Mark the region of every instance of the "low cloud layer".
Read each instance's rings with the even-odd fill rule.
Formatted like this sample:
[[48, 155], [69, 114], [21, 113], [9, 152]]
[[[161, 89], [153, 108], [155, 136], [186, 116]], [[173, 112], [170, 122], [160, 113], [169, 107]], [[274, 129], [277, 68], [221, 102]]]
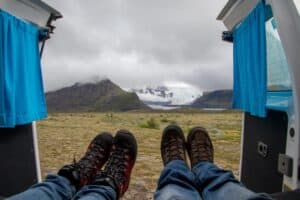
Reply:
[[54, 23], [58, 27], [51, 39], [47, 42], [43, 58], [43, 73], [46, 90], [52, 90], [78, 82], [85, 81], [99, 77], [108, 78], [125, 88], [135, 88], [147, 85], [158, 85], [168, 81], [176, 82], [184, 82], [195, 86], [202, 90], [212, 90], [232, 87], [232, 45], [221, 41], [221, 32], [226, 29], [220, 22], [215, 19], [219, 12], [225, 4], [226, 0], [213, 1], [203, 0], [189, 0], [185, 1], [179, 0], [152, 1], [146, 0], [114, 0], [110, 1], [100, 0], [88, 0], [84, 1], [72, 0], [49, 0], [45, 1], [60, 11], [65, 17]]

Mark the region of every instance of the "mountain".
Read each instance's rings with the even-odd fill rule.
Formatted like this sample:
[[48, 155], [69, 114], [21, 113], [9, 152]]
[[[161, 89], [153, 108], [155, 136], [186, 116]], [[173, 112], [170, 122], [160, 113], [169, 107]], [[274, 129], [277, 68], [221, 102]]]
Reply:
[[143, 89], [132, 89], [129, 91], [135, 92], [144, 103], [149, 106], [155, 109], [156, 108], [163, 109], [180, 107], [181, 106], [190, 104], [201, 95], [201, 91], [195, 87], [192, 86], [184, 83], [179, 83], [175, 84], [167, 83], [167, 84], [160, 86], [150, 87], [150, 86], [142, 88]]
[[108, 79], [107, 79], [94, 83], [76, 83], [72, 86], [63, 88], [56, 91], [46, 93], [46, 99], [49, 112], [75, 112], [98, 111], [124, 111], [140, 109], [146, 109], [148, 108], [144, 103], [139, 100], [138, 96], [134, 93], [127, 92], [123, 90], [118, 86], [112, 82]]
[[231, 108], [232, 106], [232, 90], [215, 90], [217, 91], [208, 92], [204, 92], [202, 96], [194, 101], [191, 105], [191, 107], [200, 108]]

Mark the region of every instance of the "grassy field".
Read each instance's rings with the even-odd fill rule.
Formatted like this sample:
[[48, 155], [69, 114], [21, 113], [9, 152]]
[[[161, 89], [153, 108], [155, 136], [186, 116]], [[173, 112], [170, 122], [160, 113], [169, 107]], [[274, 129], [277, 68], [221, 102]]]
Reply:
[[71, 162], [75, 157], [78, 161], [83, 154], [91, 139], [98, 133], [102, 131], [108, 131], [115, 134], [118, 129], [128, 129], [135, 135], [138, 143], [138, 155], [135, 167], [133, 171], [130, 187], [123, 199], [152, 199], [153, 194], [160, 173], [163, 167], [160, 155], [160, 140], [162, 130], [169, 124], [176, 124], [180, 125], [186, 134], [191, 127], [198, 125], [206, 127], [210, 133], [215, 149], [215, 162], [221, 167], [232, 170], [236, 176], [238, 176], [240, 145], [241, 117], [241, 113], [237, 112], [197, 113], [193, 113], [189, 112], [185, 113], [155, 113], [144, 113], [53, 113], [49, 115], [48, 119], [38, 123], [39, 143], [42, 173], [43, 177], [50, 172], [55, 172], [63, 165]]

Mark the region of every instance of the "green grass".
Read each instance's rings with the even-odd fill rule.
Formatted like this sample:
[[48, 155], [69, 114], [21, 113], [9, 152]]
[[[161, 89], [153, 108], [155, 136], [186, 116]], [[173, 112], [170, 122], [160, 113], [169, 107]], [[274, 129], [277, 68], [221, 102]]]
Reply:
[[104, 131], [108, 131], [114, 134], [120, 129], [129, 129], [135, 136], [138, 143], [138, 157], [132, 175], [131, 183], [128, 191], [122, 199], [151, 199], [156, 187], [156, 183], [163, 167], [160, 155], [160, 142], [162, 130], [169, 124], [175, 123], [182, 127], [185, 134], [194, 126], [204, 126], [210, 133], [215, 149], [215, 160], [218, 165], [227, 169], [233, 170], [234, 174], [238, 176], [240, 148], [241, 113], [235, 112], [206, 113], [188, 112], [145, 112], [127, 113], [129, 112], [117, 113], [108, 112], [106, 113], [51, 113], [47, 119], [37, 123], [42, 172], [43, 176], [51, 172], [56, 172], [59, 168], [68, 163], [72, 162], [74, 157], [78, 160], [84, 153], [91, 139], [100, 132]]

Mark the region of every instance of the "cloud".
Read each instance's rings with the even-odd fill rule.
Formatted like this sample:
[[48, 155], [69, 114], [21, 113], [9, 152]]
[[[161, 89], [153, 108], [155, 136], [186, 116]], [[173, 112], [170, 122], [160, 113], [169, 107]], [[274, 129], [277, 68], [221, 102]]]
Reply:
[[139, 87], [146, 85], [159, 85], [167, 81], [178, 82], [185, 82], [204, 90], [209, 90], [223, 88], [230, 88], [232, 84], [232, 45], [221, 41], [221, 32], [225, 29], [221, 22], [216, 21], [216, 17], [226, 1], [225, 0], [212, 2], [207, 0], [189, 0], [185, 1], [179, 0], [152, 1], [146, 0], [115, 0], [111, 1], [99, 0], [88, 0], [84, 1], [74, 0], [46, 0], [49, 4], [61, 11], [65, 17], [54, 23], [57, 27], [51, 40], [47, 42], [43, 58], [43, 72], [46, 90], [51, 90], [78, 82], [90, 79], [96, 76], [109, 78], [124, 88]]

